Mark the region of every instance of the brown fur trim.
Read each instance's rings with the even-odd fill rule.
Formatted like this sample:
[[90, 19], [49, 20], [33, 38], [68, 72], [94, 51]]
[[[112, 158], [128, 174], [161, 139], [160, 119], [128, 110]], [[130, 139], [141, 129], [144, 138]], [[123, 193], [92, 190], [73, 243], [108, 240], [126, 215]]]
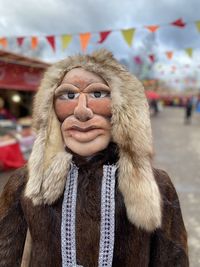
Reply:
[[63, 78], [65, 73], [76, 67], [81, 67], [89, 71], [94, 72], [99, 75], [107, 82], [111, 89], [112, 107], [112, 131], [113, 141], [118, 145], [120, 153], [119, 166], [119, 187], [123, 195], [129, 220], [136, 225], [149, 231], [151, 231], [159, 227], [161, 223], [161, 208], [160, 193], [152, 172], [150, 161], [152, 154], [152, 144], [151, 129], [148, 106], [143, 87], [140, 82], [119, 64], [113, 57], [111, 53], [105, 50], [101, 50], [89, 55], [81, 55], [68, 58], [53, 65], [46, 73], [35, 99], [33, 122], [38, 135], [29, 163], [29, 179], [26, 190], [26, 196], [30, 197], [34, 203], [52, 203], [62, 194], [67, 173], [72, 156], [63, 150], [62, 138], [60, 132], [60, 125], [53, 110], [53, 100], [55, 88], [59, 85]]

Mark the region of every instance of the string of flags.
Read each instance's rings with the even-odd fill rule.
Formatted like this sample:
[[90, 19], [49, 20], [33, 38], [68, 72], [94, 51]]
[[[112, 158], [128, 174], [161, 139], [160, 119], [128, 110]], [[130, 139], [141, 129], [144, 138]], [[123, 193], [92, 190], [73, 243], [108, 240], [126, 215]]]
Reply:
[[[164, 52], [164, 53], [167, 59], [171, 60], [172, 59], [174, 55], [174, 51], [168, 51]], [[185, 53], [191, 58], [193, 55], [193, 48], [189, 47], [189, 48], [184, 49]], [[142, 60], [139, 56], [135, 56], [134, 58], [134, 62], [139, 65], [144, 63], [142, 61]], [[148, 57], [151, 63], [154, 63], [156, 60], [156, 55], [152, 54], [149, 54]]]
[[[114, 30], [104, 31], [98, 32], [99, 36], [99, 41], [98, 39], [97, 44], [101, 44], [115, 31], [120, 31], [125, 41], [129, 47], [131, 47], [134, 39], [135, 31], [139, 28], [130, 28], [128, 29]], [[198, 32], [200, 32], [200, 21], [188, 22], [184, 22], [182, 18], [181, 18], [167, 24], [158, 25], [154, 25], [142, 26], [146, 29], [152, 33], [154, 33], [160, 28], [164, 26], [168, 26], [170, 25], [182, 29], [189, 23], [194, 23], [196, 27]], [[21, 36], [15, 38], [19, 47], [22, 46], [25, 38], [30, 38], [30, 43], [31, 49], [37, 49], [41, 36]], [[91, 37], [94, 32], [87, 32], [85, 33], [79, 33], [80, 43], [82, 51], [85, 52], [87, 48], [90, 41]], [[61, 40], [62, 48], [63, 50], [67, 49], [73, 38], [76, 34], [64, 34], [60, 36]], [[56, 35], [47, 35], [49, 36], [44, 36], [54, 52], [56, 49]], [[0, 37], [0, 46], [6, 49], [8, 46], [8, 37]], [[191, 58], [193, 53], [193, 48], [186, 48], [185, 51]], [[173, 51], [166, 51], [166, 55], [168, 59], [172, 59], [173, 55]], [[152, 63], [156, 60], [154, 55], [149, 55], [149, 59]], [[140, 64], [139, 62], [138, 60], [138, 64]], [[137, 64], [137, 58], [136, 61]]]

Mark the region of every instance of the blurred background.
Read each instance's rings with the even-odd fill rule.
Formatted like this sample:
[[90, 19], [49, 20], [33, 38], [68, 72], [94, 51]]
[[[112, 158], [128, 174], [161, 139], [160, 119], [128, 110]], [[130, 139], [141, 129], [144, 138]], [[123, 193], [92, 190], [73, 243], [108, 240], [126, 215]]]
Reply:
[[142, 0], [138, 1], [130, 0], [95, 0], [67, 0], [42, 0], [38, 1], [30, 0], [6, 1], [0, 0], [0, 127], [0, 190], [1, 192], [11, 172], [25, 163], [29, 157], [35, 137], [31, 129], [31, 122], [32, 100], [42, 78], [44, 71], [53, 63], [70, 55], [81, 53], [89, 53], [97, 49], [106, 48], [113, 52], [114, 56], [136, 76], [140, 79], [144, 86], [150, 109], [153, 133], [154, 147], [154, 166], [166, 170], [170, 176], [177, 190], [181, 204], [183, 216], [188, 233], [190, 265], [194, 267], [200, 266], [200, 186], [200, 63], [200, 0]]

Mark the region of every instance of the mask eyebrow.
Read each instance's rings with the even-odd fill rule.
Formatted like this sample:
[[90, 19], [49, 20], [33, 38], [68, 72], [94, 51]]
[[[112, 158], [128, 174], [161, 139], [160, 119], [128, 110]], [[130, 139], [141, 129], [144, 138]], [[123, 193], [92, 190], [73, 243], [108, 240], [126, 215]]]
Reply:
[[79, 89], [73, 85], [71, 84], [62, 84], [56, 88], [54, 92], [54, 95], [57, 96], [58, 96], [63, 93], [68, 92], [75, 92], [75, 93], [79, 92]]
[[93, 83], [91, 84], [84, 89], [83, 92], [90, 92], [96, 90], [102, 91], [111, 92], [110, 88], [106, 85], [102, 83]]

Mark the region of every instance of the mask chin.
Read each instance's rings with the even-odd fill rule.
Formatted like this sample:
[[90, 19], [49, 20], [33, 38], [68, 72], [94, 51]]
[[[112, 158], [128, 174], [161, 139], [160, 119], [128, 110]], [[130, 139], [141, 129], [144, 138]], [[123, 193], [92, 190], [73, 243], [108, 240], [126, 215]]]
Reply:
[[67, 138], [69, 139], [65, 141], [66, 149], [67, 151], [71, 151], [73, 155], [74, 154], [84, 157], [91, 157], [98, 153], [99, 152], [107, 148], [111, 140], [111, 139], [110, 135], [108, 135], [102, 136], [104, 135], [97, 137], [96, 139], [91, 142], [85, 143], [81, 143], [77, 142], [71, 138]]

